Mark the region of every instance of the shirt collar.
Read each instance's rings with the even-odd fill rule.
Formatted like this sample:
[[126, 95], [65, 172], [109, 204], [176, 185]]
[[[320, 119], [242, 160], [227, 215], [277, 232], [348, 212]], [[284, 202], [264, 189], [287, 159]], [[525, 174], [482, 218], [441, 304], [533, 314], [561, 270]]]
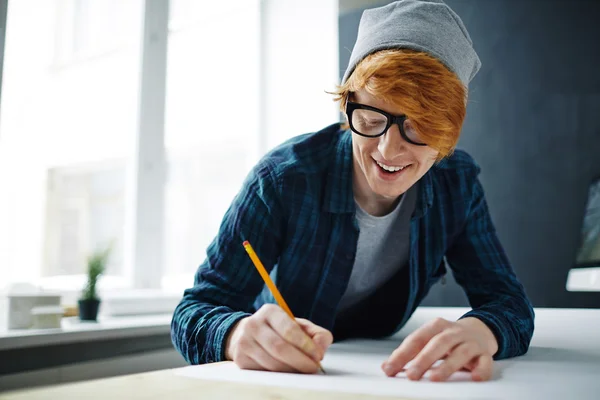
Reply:
[[[355, 205], [353, 189], [353, 178], [352, 174], [353, 168], [352, 132], [349, 129], [340, 133], [340, 137], [336, 144], [334, 157], [332, 158], [324, 189], [323, 208], [324, 211], [334, 213], [355, 213]], [[424, 215], [433, 202], [433, 179], [432, 177], [434, 166], [420, 179], [419, 191], [415, 208], [414, 217], [420, 217]]]

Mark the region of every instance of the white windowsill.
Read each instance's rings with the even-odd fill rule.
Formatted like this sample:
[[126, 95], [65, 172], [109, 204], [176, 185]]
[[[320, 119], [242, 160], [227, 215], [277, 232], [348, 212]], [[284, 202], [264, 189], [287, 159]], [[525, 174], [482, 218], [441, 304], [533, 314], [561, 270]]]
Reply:
[[80, 321], [77, 317], [63, 318], [62, 323], [62, 328], [38, 330], [31, 329], [13, 330], [0, 330], [0, 351], [10, 349], [70, 343], [102, 339], [102, 340], [161, 334], [168, 334], [170, 330], [171, 314], [163, 315], [115, 317], [100, 317], [97, 323]]

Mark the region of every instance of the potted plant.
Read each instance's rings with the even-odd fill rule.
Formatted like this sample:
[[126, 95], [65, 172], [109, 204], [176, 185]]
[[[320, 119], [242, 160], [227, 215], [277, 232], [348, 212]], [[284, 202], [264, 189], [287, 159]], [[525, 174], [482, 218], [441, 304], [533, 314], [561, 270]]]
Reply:
[[96, 321], [100, 302], [100, 300], [97, 294], [96, 287], [100, 275], [105, 271], [107, 262], [110, 255], [111, 246], [110, 246], [103, 250], [97, 250], [90, 255], [87, 260], [87, 281], [83, 291], [81, 299], [78, 302], [80, 319], [87, 321]]

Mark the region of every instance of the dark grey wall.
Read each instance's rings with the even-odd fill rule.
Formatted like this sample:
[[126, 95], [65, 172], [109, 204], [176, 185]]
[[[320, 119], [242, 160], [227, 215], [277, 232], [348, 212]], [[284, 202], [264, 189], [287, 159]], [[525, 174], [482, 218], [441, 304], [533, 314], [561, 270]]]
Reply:
[[[568, 293], [565, 288], [567, 272], [573, 265], [578, 246], [588, 186], [594, 176], [600, 176], [600, 22], [600, 1], [486, 0], [446, 0], [448, 4], [460, 15], [469, 31], [482, 62], [482, 68], [470, 85], [470, 99], [459, 147], [468, 151], [482, 167], [481, 179], [499, 236], [518, 275], [536, 307], [600, 307], [600, 293]], [[340, 15], [340, 67], [345, 69], [354, 42], [361, 11]], [[460, 288], [450, 279], [447, 284], [434, 287], [424, 303], [430, 305], [466, 305], [466, 299]]]

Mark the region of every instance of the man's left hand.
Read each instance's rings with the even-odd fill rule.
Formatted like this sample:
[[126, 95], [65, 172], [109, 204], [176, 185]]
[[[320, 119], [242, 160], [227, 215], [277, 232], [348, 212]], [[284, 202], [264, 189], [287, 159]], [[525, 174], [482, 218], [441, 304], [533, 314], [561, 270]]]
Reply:
[[438, 360], [444, 360], [440, 365], [432, 369], [429, 378], [433, 381], [443, 381], [449, 378], [453, 373], [462, 369], [471, 372], [472, 380], [481, 381], [489, 380], [492, 375], [493, 355], [498, 351], [498, 344], [492, 332], [483, 322], [476, 318], [468, 317], [455, 322], [438, 318], [426, 324], [408, 336], [381, 367], [388, 376], [394, 376], [403, 370], [408, 362], [412, 360], [410, 367], [406, 372], [407, 377], [412, 380], [419, 380], [433, 365]]

